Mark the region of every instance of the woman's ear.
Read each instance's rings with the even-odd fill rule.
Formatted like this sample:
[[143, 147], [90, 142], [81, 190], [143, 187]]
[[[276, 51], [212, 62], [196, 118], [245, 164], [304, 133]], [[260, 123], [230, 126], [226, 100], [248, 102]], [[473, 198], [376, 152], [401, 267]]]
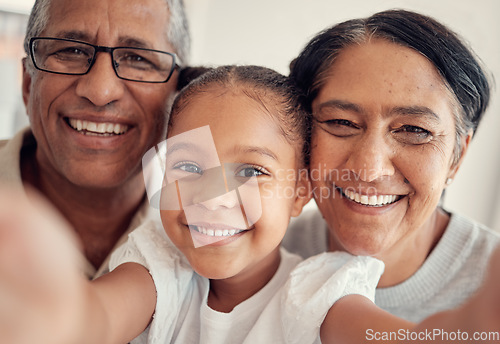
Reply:
[[461, 149], [460, 153], [459, 158], [456, 162], [453, 163], [450, 169], [449, 173], [447, 177], [447, 181], [449, 180], [453, 180], [461, 165], [467, 151], [473, 135], [473, 131], [471, 128], [466, 135], [462, 136], [461, 141]]
[[302, 211], [303, 207], [309, 202], [312, 197], [312, 189], [310, 181], [308, 175], [308, 171], [305, 169], [300, 169], [298, 174], [298, 178], [296, 184], [296, 190], [294, 203], [292, 209], [291, 216], [297, 217]]

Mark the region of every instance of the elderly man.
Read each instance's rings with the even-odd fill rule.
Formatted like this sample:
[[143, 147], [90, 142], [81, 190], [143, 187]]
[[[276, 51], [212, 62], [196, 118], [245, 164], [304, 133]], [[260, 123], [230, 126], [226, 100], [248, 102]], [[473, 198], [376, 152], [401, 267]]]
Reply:
[[169, 104], [176, 90], [179, 64], [187, 59], [189, 48], [189, 38], [182, 0], [89, 0], [83, 1], [61, 0], [37, 0], [30, 16], [25, 43], [26, 57], [23, 61], [23, 96], [30, 122], [30, 128], [19, 133], [9, 141], [0, 142], [0, 181], [20, 188], [31, 187], [42, 193], [65, 217], [79, 236], [88, 263], [85, 271], [90, 279], [106, 272], [109, 254], [125, 239], [126, 234], [151, 215], [147, 201], [141, 166], [142, 157], [147, 150], [164, 138]]

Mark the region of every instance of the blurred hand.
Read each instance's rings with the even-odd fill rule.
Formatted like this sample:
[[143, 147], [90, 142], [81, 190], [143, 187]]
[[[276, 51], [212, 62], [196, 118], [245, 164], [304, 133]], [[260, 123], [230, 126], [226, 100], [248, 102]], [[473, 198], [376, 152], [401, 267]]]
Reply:
[[468, 332], [470, 337], [476, 332], [480, 332], [484, 336], [488, 336], [488, 339], [479, 341], [476, 343], [500, 343], [500, 247], [498, 247], [492, 256], [489, 264], [488, 273], [482, 286], [478, 291], [476, 295], [469, 300], [462, 308], [461, 319], [462, 328]]
[[84, 303], [86, 281], [80, 271], [81, 255], [75, 238], [68, 225], [42, 197], [31, 192], [27, 196], [1, 186], [0, 191], [0, 343], [19, 344], [43, 343], [52, 344], [69, 344], [74, 342], [72, 338], [78, 338], [81, 332], [79, 325]]

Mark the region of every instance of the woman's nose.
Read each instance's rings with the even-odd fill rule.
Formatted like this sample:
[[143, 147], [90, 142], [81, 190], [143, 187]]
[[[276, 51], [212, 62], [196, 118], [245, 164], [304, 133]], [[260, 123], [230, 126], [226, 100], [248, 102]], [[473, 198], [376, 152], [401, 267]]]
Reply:
[[371, 182], [383, 177], [394, 175], [395, 169], [392, 161], [393, 155], [393, 150], [390, 146], [384, 139], [384, 135], [378, 131], [372, 132], [367, 131], [357, 139], [357, 141], [352, 145], [348, 159], [347, 158], [346, 168], [352, 172], [356, 177], [365, 182]]
[[87, 74], [80, 76], [76, 89], [77, 95], [88, 100], [96, 106], [104, 106], [118, 100], [123, 96], [124, 90], [124, 81], [118, 78], [112, 66], [112, 59], [110, 54], [101, 52], [97, 54], [95, 62], [91, 69]]

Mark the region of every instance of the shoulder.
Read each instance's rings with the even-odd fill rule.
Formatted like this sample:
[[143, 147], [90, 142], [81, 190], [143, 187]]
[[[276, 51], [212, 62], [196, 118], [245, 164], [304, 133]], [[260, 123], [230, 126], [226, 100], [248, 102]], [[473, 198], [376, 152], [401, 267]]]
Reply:
[[[353, 290], [352, 284], [360, 284], [360, 292], [370, 280], [374, 284], [372, 292], [374, 291], [379, 279], [383, 272], [385, 267], [383, 262], [375, 258], [366, 256], [355, 256], [349, 253], [340, 251], [335, 252], [326, 252], [310, 258], [297, 265], [290, 275], [288, 284], [289, 288], [305, 288], [310, 290], [315, 293], [320, 290], [323, 292], [332, 292], [336, 293], [343, 289], [345, 294]], [[326, 287], [328, 285], [333, 288]]]
[[[146, 267], [152, 274], [158, 271], [176, 271], [191, 270], [184, 257], [171, 242], [167, 237], [162, 227], [155, 221], [146, 221], [129, 234], [127, 242], [120, 247], [113, 253], [110, 263], [110, 268], [113, 269], [117, 266], [126, 262], [133, 262], [138, 263]], [[179, 266], [183, 269], [178, 270]]]
[[310, 342], [319, 336], [319, 329], [327, 313], [334, 303], [344, 296], [354, 294], [361, 295], [374, 301], [376, 287], [385, 265], [379, 260], [370, 257], [354, 256], [345, 252], [328, 252], [309, 258], [298, 265], [292, 272], [284, 288], [281, 299], [282, 314], [285, 318], [282, 323], [286, 342], [297, 343]]
[[0, 180], [10, 184], [22, 187], [20, 164], [21, 160], [21, 152], [23, 148], [36, 146], [36, 142], [29, 128], [25, 128], [17, 133], [15, 136], [10, 139], [0, 141]]
[[500, 233], [494, 231], [482, 224], [465, 216], [458, 214], [452, 214], [448, 226], [442, 239], [448, 243], [457, 245], [460, 244], [462, 248], [461, 252], [463, 255], [480, 256], [489, 257], [496, 246], [500, 244]]

